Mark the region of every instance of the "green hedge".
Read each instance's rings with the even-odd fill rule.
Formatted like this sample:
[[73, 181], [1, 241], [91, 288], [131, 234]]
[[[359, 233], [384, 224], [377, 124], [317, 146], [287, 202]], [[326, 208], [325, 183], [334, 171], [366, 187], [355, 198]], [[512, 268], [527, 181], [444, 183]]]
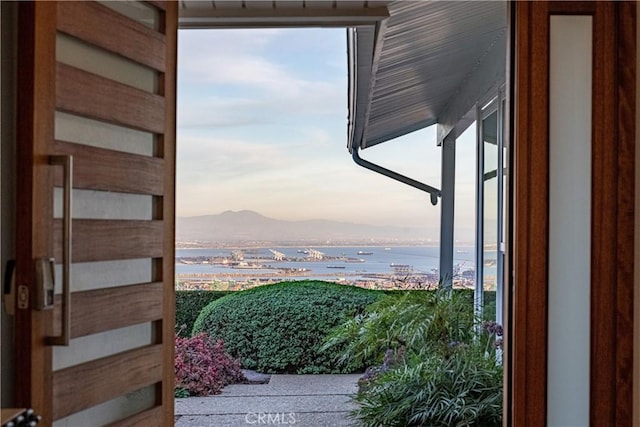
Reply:
[[179, 331], [179, 335], [184, 336], [190, 335], [193, 325], [201, 310], [211, 302], [223, 297], [233, 291], [199, 291], [176, 291], [176, 300], [175, 321], [176, 331]]
[[223, 339], [227, 350], [232, 356], [240, 359], [244, 368], [273, 373], [339, 373], [352, 372], [365, 368], [358, 365], [336, 366], [334, 354], [341, 349], [319, 350], [329, 331], [349, 318], [364, 312], [365, 307], [382, 297], [382, 292], [318, 281], [301, 281], [273, 284], [233, 293], [211, 303], [201, 311], [194, 325], [193, 333], [206, 332], [214, 337]]
[[[176, 318], [175, 320], [176, 330], [181, 331], [180, 335], [185, 336], [191, 333], [194, 324], [201, 310], [211, 302], [233, 293], [235, 291], [198, 291], [176, 291]], [[485, 291], [484, 295], [485, 303], [484, 318], [491, 320], [495, 319], [495, 291]], [[386, 294], [401, 294], [407, 291], [397, 290], [390, 291], [380, 291]], [[473, 300], [473, 290], [462, 290], [467, 295], [471, 303]]]

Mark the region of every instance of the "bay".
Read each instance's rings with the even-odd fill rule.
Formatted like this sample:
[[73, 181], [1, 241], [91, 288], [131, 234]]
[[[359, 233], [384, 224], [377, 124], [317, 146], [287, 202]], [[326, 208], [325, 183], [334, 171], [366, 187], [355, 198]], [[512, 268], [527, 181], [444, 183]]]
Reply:
[[[432, 273], [437, 272], [439, 261], [439, 246], [404, 246], [387, 248], [376, 246], [353, 246], [351, 247], [283, 247], [245, 248], [218, 248], [176, 249], [176, 274], [222, 274], [242, 271], [259, 275], [263, 273], [274, 272], [273, 268], [307, 269], [306, 278], [324, 279], [335, 278], [336, 273], [344, 273], [351, 276], [363, 274], [394, 273], [394, 265], [409, 266], [414, 273]], [[226, 257], [231, 260], [232, 251], [242, 251], [245, 263], [252, 264], [259, 264], [270, 268], [237, 269], [219, 264], [186, 264], [179, 262], [179, 258], [206, 257]], [[459, 273], [474, 269], [474, 246], [461, 246], [456, 248], [454, 255], [455, 270]], [[303, 252], [311, 249], [320, 252], [333, 259], [312, 260]], [[282, 253], [288, 259], [298, 259], [295, 261], [276, 261], [270, 249]], [[350, 262], [335, 258], [349, 258]]]

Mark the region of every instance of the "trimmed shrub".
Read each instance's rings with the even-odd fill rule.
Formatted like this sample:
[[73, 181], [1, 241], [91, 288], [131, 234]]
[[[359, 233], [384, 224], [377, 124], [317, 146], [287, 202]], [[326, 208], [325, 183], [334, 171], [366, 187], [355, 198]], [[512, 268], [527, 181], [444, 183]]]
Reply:
[[179, 335], [184, 336], [189, 335], [193, 327], [195, 321], [201, 310], [211, 302], [231, 293], [231, 291], [199, 291], [176, 291], [175, 298], [176, 308], [175, 313], [175, 320], [176, 330]]
[[225, 351], [222, 340], [213, 340], [205, 332], [189, 338], [175, 337], [175, 397], [206, 396], [220, 393], [225, 385], [247, 381], [240, 368], [240, 363], [229, 356]]
[[365, 367], [360, 362], [336, 366], [335, 355], [341, 348], [321, 350], [323, 340], [329, 331], [347, 320], [363, 313], [366, 306], [379, 299], [384, 293], [360, 288], [319, 281], [298, 281], [267, 285], [231, 294], [213, 302], [203, 309], [194, 324], [193, 333], [205, 332], [223, 339], [230, 354], [241, 360], [243, 367], [269, 373], [345, 373], [361, 370]]

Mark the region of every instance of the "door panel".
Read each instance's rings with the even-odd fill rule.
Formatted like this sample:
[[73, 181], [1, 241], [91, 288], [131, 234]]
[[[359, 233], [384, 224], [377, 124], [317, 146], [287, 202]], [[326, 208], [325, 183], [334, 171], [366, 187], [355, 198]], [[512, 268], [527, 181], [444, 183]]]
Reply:
[[[17, 312], [17, 404], [33, 407], [46, 424], [67, 425], [154, 425], [173, 424], [173, 324], [174, 312], [173, 279], [175, 123], [175, 80], [177, 4], [133, 2], [127, 7], [109, 2], [35, 2], [20, 4], [20, 52], [29, 52], [20, 56], [18, 162], [17, 285], [30, 301], [29, 307]], [[51, 155], [73, 156], [71, 267], [70, 342], [68, 347], [47, 346], [45, 338], [63, 331], [62, 285], [63, 216], [61, 206], [64, 178], [60, 168], [49, 164]], [[54, 309], [35, 310], [34, 297], [37, 292], [34, 259], [55, 257], [56, 292]]]
[[[153, 134], [128, 128], [119, 127], [111, 124], [60, 112], [56, 112], [55, 119], [55, 138], [59, 141], [82, 143], [84, 148], [89, 146], [99, 148], [101, 148], [133, 154], [139, 154], [151, 159], [155, 151], [156, 140]], [[85, 136], [88, 132], [92, 132], [92, 140], [86, 140]]]
[[[584, 352], [583, 343], [562, 342], [563, 346], [572, 345], [573, 354], [581, 354], [583, 361], [572, 358], [569, 363], [588, 365], [588, 415], [579, 414], [595, 426], [632, 425], [633, 331], [633, 281], [634, 261], [633, 243], [634, 225], [634, 177], [636, 57], [636, 4], [632, 2], [515, 2], [515, 148], [513, 152], [514, 214], [513, 317], [509, 336], [511, 340], [512, 412], [511, 424], [521, 426], [542, 426], [563, 410], [547, 402], [552, 397], [558, 403], [563, 390], [549, 379], [558, 360], [557, 345], [552, 349], [557, 336], [557, 313], [564, 313], [582, 299], [588, 298], [588, 324], [579, 321], [582, 330], [571, 329], [572, 338], [582, 333], [589, 336], [589, 353]], [[569, 307], [556, 297], [567, 281], [553, 282], [558, 261], [554, 251], [562, 250], [549, 235], [555, 230], [551, 222], [558, 206], [552, 206], [556, 201], [571, 203], [569, 199], [553, 196], [558, 190], [550, 163], [559, 159], [549, 148], [559, 140], [550, 132], [552, 122], [560, 117], [551, 113], [551, 105], [574, 115], [585, 106], [568, 109], [553, 99], [552, 81], [558, 77], [550, 66], [551, 50], [559, 46], [550, 40], [550, 28], [552, 16], [592, 16], [591, 102], [587, 102], [589, 125], [591, 176], [578, 184], [588, 186], [590, 205], [588, 262], [590, 271], [587, 296], [582, 289]], [[573, 60], [565, 76], [569, 81], [573, 72], [583, 72], [584, 66]], [[576, 255], [579, 251], [575, 249], [564, 254], [583, 273]], [[572, 145], [585, 142], [572, 135], [562, 137]], [[584, 90], [577, 96], [563, 99], [571, 102], [584, 102]], [[570, 279], [581, 285], [584, 277], [570, 274]], [[584, 121], [583, 117], [575, 116], [570, 125]], [[561, 402], [572, 408], [571, 399]], [[562, 121], [557, 129], [567, 130]], [[574, 377], [571, 385], [580, 387]], [[572, 269], [565, 263], [558, 268]], [[571, 240], [572, 245], [580, 246], [580, 242]], [[572, 185], [568, 179], [561, 185]], [[568, 40], [558, 36], [556, 40]]]

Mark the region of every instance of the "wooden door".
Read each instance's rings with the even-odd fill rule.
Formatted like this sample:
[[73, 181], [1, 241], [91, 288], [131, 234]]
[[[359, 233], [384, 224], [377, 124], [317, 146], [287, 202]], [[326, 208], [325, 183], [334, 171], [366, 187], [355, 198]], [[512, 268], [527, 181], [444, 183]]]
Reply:
[[[21, 2], [19, 7], [17, 227], [16, 286], [20, 301], [16, 316], [16, 405], [34, 408], [46, 425], [173, 425], [174, 243], [175, 111], [175, 86], [177, 10], [176, 2], [61, 2]], [[41, 289], [55, 277], [54, 308], [39, 308]], [[60, 165], [72, 163], [72, 172], [67, 177]], [[68, 274], [70, 293], [63, 292], [63, 283]], [[64, 210], [67, 194], [71, 195], [70, 211]], [[68, 308], [68, 345], [64, 336]], [[67, 249], [69, 260], [67, 273], [63, 263]]]

